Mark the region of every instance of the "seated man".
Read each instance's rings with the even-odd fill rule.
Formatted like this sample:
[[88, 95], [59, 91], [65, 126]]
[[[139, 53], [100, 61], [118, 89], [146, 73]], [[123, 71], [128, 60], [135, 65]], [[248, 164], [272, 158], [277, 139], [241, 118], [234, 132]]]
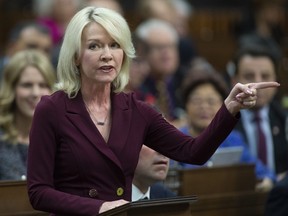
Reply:
[[267, 201], [265, 211], [265, 215], [268, 216], [272, 216], [270, 215], [277, 216], [282, 216], [287, 215], [288, 211], [288, 175], [286, 175], [283, 179], [276, 183], [272, 190], [270, 192]]
[[153, 199], [174, 197], [177, 195], [171, 191], [162, 184], [161, 185], [160, 181], [164, 181], [167, 175], [169, 167], [169, 159], [157, 152], [147, 146], [143, 145], [140, 154], [138, 164], [135, 171], [132, 188], [132, 201], [135, 201], [145, 199]]
[[[287, 115], [281, 106], [277, 96], [277, 89], [268, 89], [257, 91], [257, 103], [253, 108], [241, 111], [241, 118], [235, 128], [242, 134], [249, 149], [253, 156], [258, 158], [265, 166], [275, 173], [277, 181], [288, 172], [288, 141], [286, 135], [287, 127]], [[262, 82], [263, 81], [268, 82], [278, 80], [279, 67], [280, 63], [280, 59], [276, 58], [271, 51], [263, 47], [249, 45], [238, 50], [234, 58], [234, 62], [235, 70], [232, 78], [233, 84], [240, 83]]]

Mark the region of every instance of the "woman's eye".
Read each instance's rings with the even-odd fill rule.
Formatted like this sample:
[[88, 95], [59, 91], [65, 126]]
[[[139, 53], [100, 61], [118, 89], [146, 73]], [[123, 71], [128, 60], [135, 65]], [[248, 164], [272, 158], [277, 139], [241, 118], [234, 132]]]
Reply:
[[19, 86], [23, 88], [29, 88], [34, 84], [27, 82], [23, 82], [25, 83], [19, 83]]
[[118, 48], [116, 49], [120, 48], [120, 46], [117, 42], [115, 42], [111, 44], [112, 49], [113, 48]]
[[89, 47], [89, 49], [94, 50], [100, 47], [99, 46], [98, 44], [90, 44]]

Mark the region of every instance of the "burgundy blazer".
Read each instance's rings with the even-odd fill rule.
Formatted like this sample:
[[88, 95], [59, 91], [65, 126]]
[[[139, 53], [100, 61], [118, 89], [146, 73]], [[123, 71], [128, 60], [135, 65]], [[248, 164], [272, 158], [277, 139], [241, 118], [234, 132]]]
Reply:
[[42, 97], [35, 111], [30, 136], [30, 143], [28, 157], [28, 170], [27, 177], [29, 198], [33, 207], [38, 210], [50, 212], [56, 215], [97, 215], [103, 202], [120, 199], [131, 200], [132, 179], [138, 160], [140, 150], [143, 143], [155, 150], [172, 159], [187, 163], [202, 164], [207, 161], [237, 123], [238, 119], [231, 115], [223, 104], [221, 108], [208, 128], [199, 136], [195, 139], [182, 133], [164, 119], [154, 108], [136, 99], [133, 93], [128, 94], [122, 93], [111, 95], [112, 107], [112, 122], [110, 135], [107, 144], [93, 123], [85, 107], [81, 93], [71, 100], [64, 92], [58, 91], [51, 95]]

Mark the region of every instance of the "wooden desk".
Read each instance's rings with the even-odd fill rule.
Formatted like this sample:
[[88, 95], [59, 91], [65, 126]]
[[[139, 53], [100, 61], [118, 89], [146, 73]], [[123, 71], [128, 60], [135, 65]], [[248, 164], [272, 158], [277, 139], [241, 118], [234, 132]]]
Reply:
[[180, 170], [178, 173], [179, 177], [180, 185], [178, 194], [183, 196], [190, 195], [196, 195], [198, 196], [203, 195], [207, 195], [228, 193], [248, 191], [254, 191], [256, 183], [255, 171], [254, 170], [255, 166], [251, 164], [241, 164], [237, 165], [221, 167], [200, 167], [202, 168]]
[[242, 192], [221, 194], [207, 195], [199, 196], [198, 201], [191, 206], [191, 215], [194, 216], [264, 216], [264, 208], [268, 193], [259, 193], [252, 191], [249, 192]]
[[[183, 197], [179, 197], [174, 199], [142, 201], [138, 203], [130, 203], [100, 215], [103, 216], [163, 216], [230, 216], [263, 216], [265, 201], [266, 203], [267, 193], [255, 193], [254, 188], [256, 182], [254, 172], [254, 166], [250, 165], [238, 165], [231, 167], [225, 167], [203, 168], [188, 170], [183, 170], [178, 173], [181, 180], [181, 191]], [[0, 182], [0, 216], [33, 216], [37, 215], [42, 216], [49, 215], [46, 213], [33, 210], [29, 202], [25, 180], [17, 182]], [[197, 194], [197, 202], [195, 196]]]
[[192, 204], [197, 201], [197, 196], [186, 196], [184, 197], [179, 197], [163, 199], [153, 200], [148, 200], [129, 203], [101, 214], [98, 216], [164, 216], [162, 215], [169, 216], [191, 216], [190, 205], [194, 205]]
[[26, 181], [0, 181], [0, 216], [17, 216], [28, 216], [37, 215], [41, 216], [48, 215], [47, 213], [37, 211], [33, 209], [29, 201], [27, 190]]
[[[163, 214], [166, 216], [190, 216], [190, 204], [196, 202], [197, 199], [196, 196], [187, 196], [183, 197], [177, 197], [169, 199], [149, 200], [132, 203], [127, 204], [111, 210], [100, 215], [103, 216], [147, 216], [145, 215], [154, 216], [162, 216]], [[28, 196], [27, 191], [26, 181], [2, 181], [0, 184], [0, 216], [46, 216], [50, 215], [47, 213], [34, 210], [30, 204]]]
[[261, 193], [255, 192], [256, 178], [255, 176], [254, 165], [248, 164], [241, 164], [237, 165], [222, 167], [216, 167], [208, 168], [206, 167], [189, 170], [179, 170], [179, 179], [181, 184], [179, 190], [179, 195], [197, 195], [198, 201], [191, 206], [191, 215], [196, 216], [264, 216], [264, 208], [267, 197], [267, 193]]

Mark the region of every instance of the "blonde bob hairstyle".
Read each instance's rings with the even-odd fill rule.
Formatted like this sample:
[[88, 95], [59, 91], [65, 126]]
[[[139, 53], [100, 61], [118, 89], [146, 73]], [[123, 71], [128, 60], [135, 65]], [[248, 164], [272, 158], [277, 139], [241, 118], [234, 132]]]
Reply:
[[0, 127], [2, 131], [1, 140], [9, 141], [12, 143], [16, 143], [18, 133], [14, 125], [16, 104], [15, 101], [15, 89], [18, 82], [22, 73], [28, 66], [32, 66], [38, 69], [44, 78], [48, 87], [53, 91], [56, 79], [56, 73], [52, 64], [45, 54], [40, 51], [34, 50], [23, 50], [25, 51], [20, 51], [13, 55], [5, 67], [3, 71], [3, 76], [1, 81], [0, 94]]
[[112, 83], [112, 90], [115, 92], [122, 92], [129, 80], [129, 70], [131, 59], [135, 57], [135, 50], [132, 41], [130, 29], [125, 19], [115, 11], [105, 8], [86, 7], [74, 15], [67, 27], [60, 52], [57, 69], [58, 81], [57, 88], [67, 93], [70, 98], [72, 98], [76, 96], [81, 87], [80, 74], [76, 64], [76, 59], [78, 59], [81, 53], [81, 39], [84, 28], [89, 24], [93, 22], [99, 23], [119, 45], [124, 52], [124, 57], [121, 69], [118, 75]]

